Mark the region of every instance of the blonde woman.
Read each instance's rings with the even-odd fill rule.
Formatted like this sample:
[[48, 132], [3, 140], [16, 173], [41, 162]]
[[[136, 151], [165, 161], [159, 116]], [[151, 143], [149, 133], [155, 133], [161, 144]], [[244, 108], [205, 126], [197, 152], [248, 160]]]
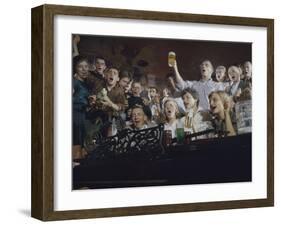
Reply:
[[232, 100], [229, 95], [225, 92], [221, 91], [217, 91], [210, 93], [209, 98], [210, 110], [212, 114], [214, 117], [213, 123], [214, 127], [218, 130], [227, 132], [227, 136], [235, 136], [236, 132], [233, 124], [235, 120], [231, 117], [233, 115], [232, 108]]
[[179, 112], [177, 103], [176, 102], [173, 98], [167, 98], [165, 102], [164, 103], [164, 115], [165, 121], [164, 126], [164, 130], [170, 130], [172, 134], [172, 138], [175, 138], [176, 136], [176, 130], [181, 122], [178, 120], [178, 116]]

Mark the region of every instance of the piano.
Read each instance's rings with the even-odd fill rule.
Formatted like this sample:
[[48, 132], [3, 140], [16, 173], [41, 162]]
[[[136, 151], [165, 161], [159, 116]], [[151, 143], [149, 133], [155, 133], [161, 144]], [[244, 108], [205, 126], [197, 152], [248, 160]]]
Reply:
[[217, 183], [244, 182], [250, 182], [252, 179], [252, 133], [247, 133], [230, 137], [216, 131], [207, 131], [203, 133], [216, 133], [216, 137], [205, 139], [195, 139], [203, 132], [196, 134], [186, 135], [185, 140], [179, 144], [174, 139], [171, 144], [167, 145], [165, 139], [163, 125], [139, 131], [125, 130], [112, 137], [100, 139], [86, 158], [81, 160], [79, 165], [73, 168], [73, 189], [88, 189], [111, 188], [151, 186], [174, 185], [200, 184]]

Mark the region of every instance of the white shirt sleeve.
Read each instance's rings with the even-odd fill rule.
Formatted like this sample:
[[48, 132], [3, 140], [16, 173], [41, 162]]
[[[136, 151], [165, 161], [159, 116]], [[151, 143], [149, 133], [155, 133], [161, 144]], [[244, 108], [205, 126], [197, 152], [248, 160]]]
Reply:
[[176, 88], [180, 90], [181, 91], [187, 88], [191, 88], [193, 85], [194, 81], [191, 81], [187, 80], [182, 83], [176, 83]]

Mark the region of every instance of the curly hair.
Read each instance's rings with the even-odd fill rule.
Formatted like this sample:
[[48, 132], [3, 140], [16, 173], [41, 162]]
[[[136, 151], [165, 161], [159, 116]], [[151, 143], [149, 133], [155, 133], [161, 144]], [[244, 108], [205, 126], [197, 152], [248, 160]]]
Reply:
[[188, 93], [198, 102], [196, 104], [198, 108], [199, 104], [199, 96], [198, 92], [194, 89], [190, 88], [187, 88], [182, 91], [181, 95], [182, 99], [184, 95]]

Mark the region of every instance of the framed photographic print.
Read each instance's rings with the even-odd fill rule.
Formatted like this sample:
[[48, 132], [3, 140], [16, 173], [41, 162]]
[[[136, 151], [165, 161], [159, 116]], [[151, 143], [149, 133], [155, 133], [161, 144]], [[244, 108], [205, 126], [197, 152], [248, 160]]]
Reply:
[[274, 94], [274, 21], [269, 19], [203, 15], [51, 5], [43, 5], [32, 9], [32, 216], [42, 220], [55, 220], [89, 218], [195, 211], [273, 206], [274, 202]]

